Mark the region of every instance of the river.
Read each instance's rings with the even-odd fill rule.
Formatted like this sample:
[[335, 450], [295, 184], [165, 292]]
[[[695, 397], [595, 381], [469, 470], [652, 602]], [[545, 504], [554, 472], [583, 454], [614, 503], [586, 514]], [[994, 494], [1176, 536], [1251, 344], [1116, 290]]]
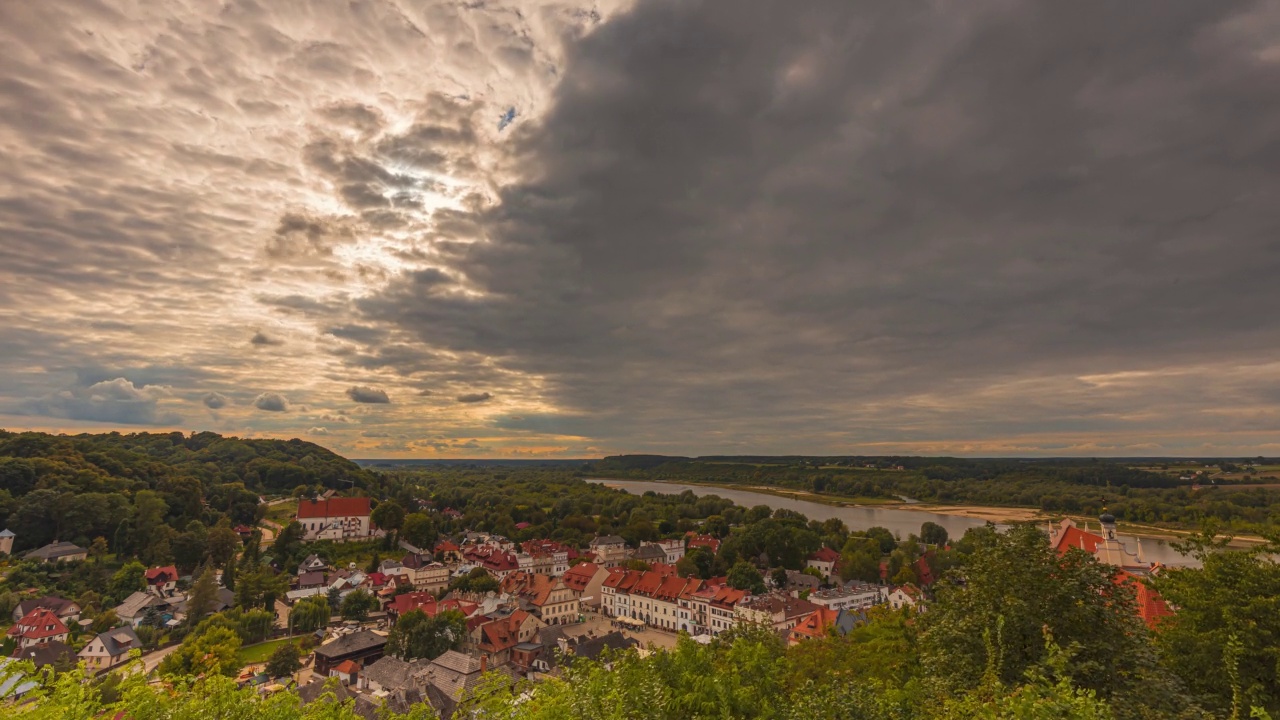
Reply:
[[[642, 494], [649, 491], [661, 494], [680, 494], [688, 490], [699, 496], [716, 495], [745, 507], [764, 505], [774, 509], [783, 508], [803, 513], [807, 518], [821, 520], [839, 518], [852, 530], [863, 530], [876, 526], [885, 527], [903, 539], [912, 533], [919, 534], [921, 523], [932, 521], [945, 528], [951, 538], [958, 538], [971, 528], [983, 526], [986, 521], [965, 516], [879, 506], [837, 506], [746, 490], [668, 482], [594, 478], [587, 478], [589, 482], [604, 484], [634, 494]], [[1141, 542], [1144, 558], [1170, 566], [1197, 566], [1199, 562], [1177, 552], [1164, 539], [1144, 538]], [[1121, 540], [1132, 550], [1139, 540], [1132, 536], [1120, 535]]]

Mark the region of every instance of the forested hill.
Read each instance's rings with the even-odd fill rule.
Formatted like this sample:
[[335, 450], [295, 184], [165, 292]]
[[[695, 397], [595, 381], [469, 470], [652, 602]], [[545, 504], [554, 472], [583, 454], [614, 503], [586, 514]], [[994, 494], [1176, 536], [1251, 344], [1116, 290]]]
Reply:
[[[13, 433], [0, 430], [0, 520], [17, 534], [16, 550], [41, 546], [56, 538], [87, 546], [97, 537], [107, 538], [115, 551], [118, 546], [145, 547], [146, 543], [168, 542], [167, 531], [153, 530], [149, 526], [183, 529], [194, 520], [210, 528], [225, 519], [232, 524], [254, 524], [260, 494], [288, 492], [301, 485], [343, 489], [369, 486], [371, 475], [356, 464], [320, 446], [299, 440], [240, 439], [211, 433], [162, 433], [54, 435], [33, 432]], [[155, 523], [145, 523], [146, 515], [154, 516]]]

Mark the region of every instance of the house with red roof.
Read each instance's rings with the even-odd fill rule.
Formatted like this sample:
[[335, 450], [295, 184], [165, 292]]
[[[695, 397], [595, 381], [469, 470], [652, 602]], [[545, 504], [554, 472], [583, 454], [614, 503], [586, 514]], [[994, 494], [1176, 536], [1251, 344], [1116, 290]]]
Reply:
[[835, 624], [840, 612], [826, 607], [819, 607], [818, 609], [801, 619], [790, 631], [788, 637], [788, 644], [793, 645], [800, 643], [804, 640], [825, 637]]
[[688, 539], [687, 548], [691, 550], [696, 547], [700, 547], [709, 550], [713, 555], [717, 553], [720, 545], [720, 540], [708, 535], [695, 534], [691, 530], [687, 535]]
[[549, 576], [518, 571], [509, 575], [502, 581], [501, 589], [505, 592], [518, 597], [522, 608], [532, 613], [547, 625], [559, 625], [576, 622], [579, 614], [579, 604], [576, 594], [567, 586], [562, 578], [553, 578]]
[[175, 567], [171, 565], [151, 568], [146, 571], [145, 578], [148, 591], [159, 597], [169, 597], [176, 590], [176, 586], [179, 575]]
[[390, 616], [395, 619], [407, 612], [414, 610], [420, 610], [429, 616], [435, 616], [438, 611], [438, 602], [432, 593], [424, 591], [403, 593], [394, 597], [392, 601], [385, 608]]
[[1158, 572], [1161, 566], [1144, 560], [1140, 538], [1135, 537], [1136, 550], [1132, 553], [1118, 535], [1115, 516], [1104, 512], [1099, 518], [1102, 534], [1096, 534], [1079, 527], [1069, 518], [1063, 520], [1056, 526], [1050, 528], [1050, 544], [1060, 554], [1077, 549], [1093, 556], [1097, 561], [1119, 569], [1114, 577], [1116, 584], [1131, 583], [1134, 589], [1140, 618], [1151, 628], [1162, 618], [1172, 615], [1173, 611], [1158, 593], [1144, 583], [1141, 579]]
[[547, 626], [531, 613], [518, 609], [505, 616], [493, 619], [478, 626], [471, 632], [471, 640], [475, 651], [493, 667], [505, 664], [511, 660], [512, 651], [518, 644], [532, 642], [537, 636], [538, 630]]
[[347, 541], [381, 536], [383, 533], [376, 528], [371, 521], [371, 500], [367, 497], [333, 497], [320, 500], [301, 500], [295, 518], [302, 526], [304, 533], [303, 541], [326, 540]]
[[831, 548], [824, 546], [809, 556], [806, 561], [806, 566], [814, 569], [821, 573], [824, 579], [828, 578], [835, 574], [836, 566], [840, 559], [840, 554]]
[[43, 607], [37, 607], [25, 615], [6, 632], [9, 637], [14, 638], [19, 650], [55, 641], [65, 643], [69, 636], [69, 629], [57, 616], [53, 611]]
[[563, 579], [566, 585], [576, 596], [580, 605], [589, 608], [600, 608], [602, 601], [602, 595], [603, 583], [609, 575], [609, 570], [590, 562], [576, 564], [563, 575]]

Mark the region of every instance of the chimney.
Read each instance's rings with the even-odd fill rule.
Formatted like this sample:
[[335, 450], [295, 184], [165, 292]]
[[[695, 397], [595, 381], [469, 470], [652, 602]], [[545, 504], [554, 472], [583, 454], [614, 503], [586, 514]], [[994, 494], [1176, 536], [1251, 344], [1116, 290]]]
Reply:
[[482, 654], [480, 660], [480, 672], [482, 673], [486, 672], [487, 668], [487, 655]]

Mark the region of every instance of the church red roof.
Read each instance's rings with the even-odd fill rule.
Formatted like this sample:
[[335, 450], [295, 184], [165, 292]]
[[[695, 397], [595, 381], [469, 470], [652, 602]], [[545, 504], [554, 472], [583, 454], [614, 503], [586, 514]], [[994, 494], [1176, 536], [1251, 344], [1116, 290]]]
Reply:
[[371, 512], [370, 498], [365, 497], [345, 498], [336, 497], [320, 501], [304, 500], [299, 503], [297, 514], [298, 519], [362, 516], [369, 516]]
[[1071, 548], [1079, 548], [1092, 555], [1104, 541], [1103, 537], [1079, 528], [1073, 525], [1068, 525], [1059, 535], [1055, 548], [1059, 553], [1064, 553]]

